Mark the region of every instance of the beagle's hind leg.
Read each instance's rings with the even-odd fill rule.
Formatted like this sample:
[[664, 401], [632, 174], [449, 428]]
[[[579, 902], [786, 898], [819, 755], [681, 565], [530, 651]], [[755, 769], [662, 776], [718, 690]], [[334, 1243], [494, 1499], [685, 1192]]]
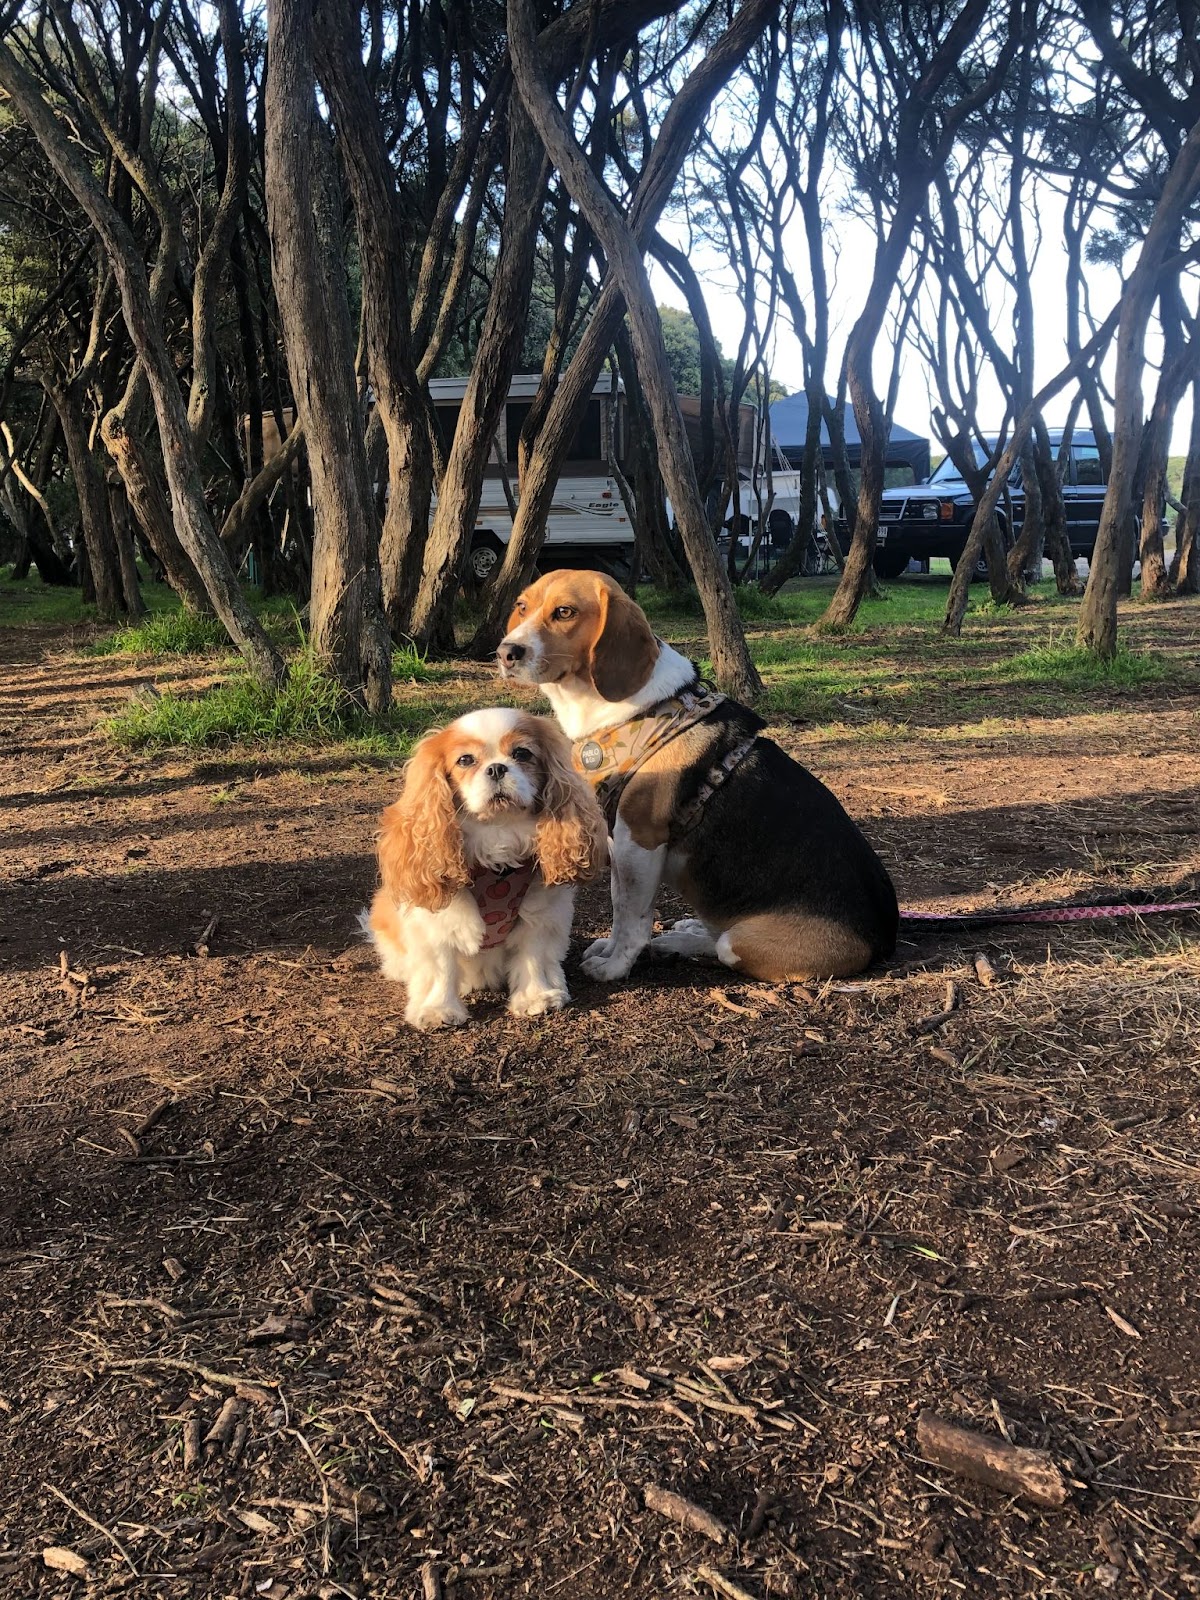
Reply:
[[873, 952], [867, 941], [843, 924], [824, 917], [797, 912], [767, 913], [744, 918], [730, 926], [716, 942], [716, 954], [723, 964], [752, 978], [767, 982], [822, 979], [852, 976], [864, 970], [873, 960]]

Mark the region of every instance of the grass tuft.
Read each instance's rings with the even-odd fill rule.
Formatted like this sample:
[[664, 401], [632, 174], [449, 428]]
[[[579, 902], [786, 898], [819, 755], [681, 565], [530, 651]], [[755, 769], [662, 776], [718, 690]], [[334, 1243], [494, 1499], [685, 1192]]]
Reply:
[[103, 656], [119, 654], [124, 655], [151, 656], [197, 654], [220, 648], [231, 648], [224, 626], [215, 616], [199, 614], [181, 609], [151, 614], [138, 624], [121, 628], [91, 645], [89, 653]]
[[116, 743], [133, 748], [189, 747], [198, 748], [242, 743], [258, 745], [287, 741], [308, 745], [343, 743], [370, 754], [402, 755], [433, 720], [433, 709], [416, 706], [397, 707], [386, 720], [369, 717], [341, 686], [322, 672], [311, 654], [305, 651], [290, 662], [285, 683], [278, 689], [267, 688], [244, 672], [199, 694], [187, 697], [168, 690], [149, 698], [139, 697], [106, 723], [106, 732]]
[[1103, 689], [1134, 689], [1145, 684], [1159, 682], [1169, 676], [1168, 663], [1148, 649], [1132, 650], [1122, 642], [1111, 659], [1103, 659], [1076, 645], [1056, 642], [1052, 636], [1045, 644], [1037, 645], [1016, 654], [1000, 665], [999, 671], [1002, 676], [1024, 682], [1051, 683], [1070, 690]]

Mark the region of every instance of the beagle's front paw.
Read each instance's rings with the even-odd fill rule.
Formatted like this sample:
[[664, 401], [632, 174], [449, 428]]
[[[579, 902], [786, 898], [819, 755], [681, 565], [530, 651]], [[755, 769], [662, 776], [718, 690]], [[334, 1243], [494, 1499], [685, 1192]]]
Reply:
[[629, 974], [638, 953], [626, 954], [619, 951], [611, 953], [611, 941], [600, 941], [596, 943], [605, 947], [602, 951], [593, 946], [583, 959], [581, 969], [588, 977], [601, 982], [614, 982], [624, 978]]

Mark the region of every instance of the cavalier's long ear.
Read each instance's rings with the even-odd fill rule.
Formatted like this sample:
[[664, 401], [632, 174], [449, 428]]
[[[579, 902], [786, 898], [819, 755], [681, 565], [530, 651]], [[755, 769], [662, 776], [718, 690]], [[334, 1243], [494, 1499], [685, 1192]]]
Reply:
[[418, 744], [406, 767], [402, 797], [383, 813], [378, 845], [378, 857], [383, 885], [393, 899], [431, 911], [442, 911], [470, 880], [465, 858], [462, 833], [444, 760], [444, 732], [429, 735]]
[[538, 743], [544, 775], [536, 834], [537, 854], [543, 881], [548, 885], [587, 882], [598, 876], [607, 862], [608, 838], [604, 816], [587, 781], [577, 774], [570, 763], [570, 747], [558, 728], [548, 718], [529, 718], [528, 737]]
[[658, 643], [642, 610], [614, 582], [596, 577], [596, 595], [599, 605], [599, 627], [592, 644], [589, 662], [592, 680], [598, 692], [609, 702], [618, 702], [627, 699], [645, 684], [652, 674], [659, 652]]

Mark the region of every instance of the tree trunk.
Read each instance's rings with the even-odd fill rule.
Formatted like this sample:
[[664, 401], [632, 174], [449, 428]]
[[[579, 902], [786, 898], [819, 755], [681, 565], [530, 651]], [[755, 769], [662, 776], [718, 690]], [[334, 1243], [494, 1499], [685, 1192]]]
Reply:
[[79, 506], [81, 533], [87, 557], [99, 620], [111, 622], [118, 619], [123, 608], [120, 562], [112, 529], [102, 473], [88, 439], [87, 425], [82, 413], [80, 398], [69, 387], [51, 389], [50, 394], [59, 416]]
[[1088, 581], [1081, 608], [1077, 632], [1078, 644], [1104, 659], [1114, 656], [1117, 643], [1117, 608], [1124, 548], [1133, 515], [1131, 492], [1140, 441], [1141, 386], [1146, 331], [1166, 250], [1177, 235], [1182, 214], [1200, 182], [1200, 121], [1192, 129], [1174, 161], [1136, 264], [1122, 292], [1115, 379], [1113, 458]]
[[101, 422], [101, 434], [108, 452], [120, 476], [124, 489], [147, 544], [162, 567], [167, 582], [180, 597], [184, 608], [198, 614], [212, 614], [212, 603], [196, 569], [176, 535], [170, 505], [157, 464], [151, 459], [144, 441], [124, 426], [120, 408], [111, 408]]
[[[1076, 595], [1082, 592], [1070, 543], [1058, 466], [1053, 453], [1044, 419], [1039, 415], [1034, 423], [1035, 443], [1035, 462], [1041, 487], [1046, 546], [1053, 562], [1057, 592], [1062, 595]], [[1069, 437], [1069, 430], [1063, 437]]]
[[1046, 535], [1045, 511], [1041, 477], [1039, 472], [1034, 444], [1030, 441], [1021, 454], [1022, 485], [1024, 494], [1024, 515], [1021, 533], [1008, 554], [1007, 562], [1009, 582], [1024, 588], [1027, 584], [1040, 582]]
[[[1163, 511], [1166, 503], [1168, 456], [1172, 424], [1179, 405], [1193, 377], [1200, 369], [1200, 340], [1198, 336], [1183, 347], [1162, 368], [1143, 444], [1144, 479], [1140, 515], [1139, 555], [1141, 564], [1140, 596], [1144, 601], [1169, 597], [1170, 585], [1166, 568], [1163, 535]], [[1181, 338], [1181, 331], [1177, 325], [1175, 335]]]
[[382, 611], [377, 534], [354, 376], [354, 347], [340, 258], [331, 235], [339, 231], [332, 190], [332, 162], [316, 143], [324, 136], [316, 117], [311, 0], [271, 0], [268, 9], [268, 69], [266, 91], [266, 193], [276, 293], [292, 389], [305, 438], [313, 488], [314, 532], [310, 616], [313, 652], [348, 693], [377, 715], [391, 704], [391, 645]]
[[1200, 379], [1192, 385], [1192, 419], [1181, 494], [1184, 510], [1176, 522], [1176, 551], [1172, 563], [1172, 577], [1179, 594], [1200, 595]]
[[499, 253], [483, 326], [438, 495], [438, 503], [426, 545], [418, 595], [412, 611], [409, 631], [420, 645], [443, 650], [453, 647], [452, 607], [470, 545], [486, 466], [503, 412], [524, 329], [536, 241], [544, 194], [545, 171], [541, 145], [528, 116], [514, 99], [509, 112], [509, 152]]
[[5, 45], [0, 41], [0, 81], [32, 129], [53, 167], [86, 213], [105, 246], [121, 296], [124, 318], [136, 351], [146, 370], [158, 421], [177, 531], [228, 631], [260, 678], [269, 684], [283, 680], [284, 664], [251, 612], [217, 538], [206, 505], [182, 396], [160, 322], [155, 317], [143, 263], [133, 236], [98, 187], [88, 167], [30, 77]]
[[421, 560], [428, 534], [434, 472], [427, 406], [413, 358], [407, 276], [408, 252], [394, 169], [388, 159], [377, 107], [368, 85], [361, 52], [358, 17], [337, 0], [324, 0], [315, 11], [318, 66], [322, 85], [330, 100], [352, 196], [359, 238], [367, 367], [387, 445], [388, 493], [379, 545], [384, 607], [392, 637], [399, 640], [407, 629], [421, 571]]
[[718, 557], [701, 500], [686, 431], [672, 381], [660, 322], [642, 256], [626, 218], [619, 213], [574, 138], [558, 104], [544, 78], [537, 52], [531, 0], [508, 0], [510, 58], [521, 97], [550, 156], [602, 244], [608, 264], [626, 304], [635, 361], [651, 415], [665, 485], [704, 606], [715, 679], [722, 688], [741, 699], [754, 699], [763, 687], [747, 648], [728, 577]]
[[141, 593], [129, 517], [129, 504], [123, 488], [119, 483], [110, 481], [107, 490], [110, 520], [118, 554], [125, 612], [132, 621], [145, 615], [146, 607]]

